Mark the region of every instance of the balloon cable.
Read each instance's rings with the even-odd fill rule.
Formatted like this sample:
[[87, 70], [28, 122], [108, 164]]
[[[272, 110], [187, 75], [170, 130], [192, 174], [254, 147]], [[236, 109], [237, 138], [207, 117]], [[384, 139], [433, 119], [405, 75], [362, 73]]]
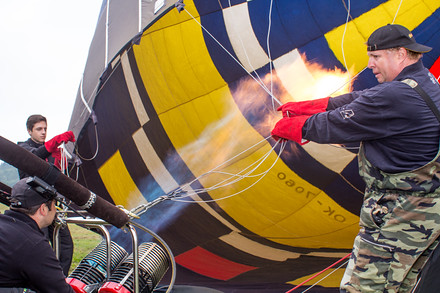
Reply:
[[[337, 261], [326, 268], [317, 273], [306, 280], [302, 282], [293, 288], [286, 292], [286, 293], [290, 293], [308, 282], [313, 279], [317, 277], [323, 273], [327, 271], [331, 268], [338, 264], [347, 258], [350, 257], [351, 253], [350, 253], [345, 256]], [[337, 268], [339, 268], [346, 264], [349, 261], [347, 261], [342, 264], [342, 265]], [[313, 284], [310, 288], [302, 292], [305, 292], [317, 284]], [[328, 276], [327, 274], [326, 278]], [[319, 280], [322, 281], [322, 280], [323, 279]]]
[[393, 19], [392, 24], [394, 24], [399, 11], [401, 7], [401, 5], [403, 1], [404, 0], [401, 0], [398, 7], [395, 15]]
[[[348, 1], [348, 8], [346, 8], [347, 10], [347, 15], [344, 30], [341, 42], [341, 47], [342, 53], [345, 69], [349, 72], [346, 60], [344, 46], [344, 41], [346, 33], [349, 20], [350, 16], [351, 5], [351, 1], [349, 0]], [[344, 7], [345, 5], [345, 1], [343, 1], [344, 3]]]
[[[216, 167], [205, 173], [199, 176], [190, 182], [183, 185], [169, 193], [145, 204], [139, 205], [130, 211], [138, 216], [139, 216], [147, 211], [151, 207], [163, 201], [168, 200], [189, 203], [201, 203], [214, 202], [229, 198], [241, 193], [251, 188], [266, 176], [279, 159], [282, 152], [287, 144], [286, 140], [277, 141], [271, 149], [258, 160], [236, 174], [226, 173], [228, 172], [215, 171], [219, 168], [251, 149], [266, 141], [269, 137], [257, 143]], [[256, 181], [249, 186], [233, 194], [220, 198], [209, 200], [185, 200], [181, 198], [192, 196], [228, 186], [245, 178], [251, 178], [254, 177], [259, 177]], [[203, 177], [214, 173], [230, 175], [230, 177], [208, 188], [192, 190], [193, 189], [189, 186]], [[280, 150], [273, 164], [265, 171], [259, 174], [253, 175], [252, 174], [268, 157], [279, 144], [280, 146]], [[242, 174], [244, 171], [252, 167], [253, 165], [257, 165], [245, 174]], [[229, 180], [233, 181], [228, 182]]]
[[[269, 62], [270, 70], [271, 83], [270, 92], [273, 93], [273, 68], [270, 46], [270, 37], [272, 22], [272, 16], [273, 0], [271, 0], [270, 3], [269, 13], [268, 18], [268, 26], [267, 39], [266, 39]], [[272, 105], [275, 111], [274, 101], [272, 98]]]
[[[280, 142], [277, 142], [270, 150], [259, 159], [239, 172], [235, 174], [224, 172], [216, 171], [219, 167], [236, 158], [251, 148], [249, 148], [215, 168], [199, 176], [195, 179], [179, 188], [179, 191], [183, 193], [183, 196], [175, 197], [170, 197], [170, 199], [174, 201], [191, 203], [210, 202], [215, 202], [229, 198], [239, 194], [251, 188], [264, 178], [274, 166], [278, 160], [287, 143], [284, 139]], [[256, 181], [247, 187], [233, 194], [225, 196], [220, 198], [208, 200], [182, 200], [181, 198], [203, 193], [226, 187], [236, 183], [245, 178], [252, 178], [255, 177], [259, 177]], [[206, 176], [213, 174], [222, 174], [230, 176], [230, 177], [210, 187], [206, 188], [191, 190], [190, 185]], [[279, 143], [281, 147], [280, 151], [272, 165], [265, 171], [258, 174], [252, 174], [269, 156], [278, 145]], [[260, 143], [267, 140], [267, 138], [252, 146], [254, 147]]]
[[231, 54], [211, 33], [186, 9], [183, 10], [202, 28], [219, 46], [237, 63], [255, 82], [256, 82], [262, 87], [267, 94], [271, 96], [271, 98], [278, 102], [280, 106], [282, 104], [279, 99], [278, 99], [255, 77]]
[[[273, 66], [271, 57], [270, 46], [269, 42], [272, 23], [271, 17], [272, 13], [272, 8], [273, 0], [271, 0], [268, 19], [268, 29], [266, 41], [267, 45], [268, 56], [270, 71], [270, 89], [267, 87], [252, 64], [240, 34], [238, 34], [238, 37], [240, 41], [241, 46], [247, 62], [252, 69], [252, 71], [258, 79], [259, 82], [258, 82], [261, 87], [265, 89], [266, 92], [268, 92], [272, 93], [271, 95], [272, 107], [275, 112], [275, 100], [273, 99]], [[229, 7], [231, 7], [231, 4], [229, 0]], [[247, 73], [250, 75], [249, 71]]]

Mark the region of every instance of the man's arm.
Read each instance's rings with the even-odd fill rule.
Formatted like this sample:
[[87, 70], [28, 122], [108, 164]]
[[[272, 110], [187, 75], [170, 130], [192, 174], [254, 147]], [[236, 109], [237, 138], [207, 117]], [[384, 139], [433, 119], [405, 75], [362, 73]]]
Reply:
[[44, 145], [41, 145], [41, 146], [37, 148], [32, 146], [26, 141], [24, 142], [19, 142], [18, 145], [29, 151], [42, 159], [45, 159], [50, 156], [51, 153], [47, 151], [47, 150]]
[[[28, 141], [20, 142], [18, 142], [18, 145], [22, 147], [32, 153], [44, 160], [50, 156], [52, 154], [48, 152], [44, 145], [42, 145], [39, 147], [35, 147], [30, 144], [29, 139]], [[21, 170], [18, 170], [20, 180], [21, 179], [22, 179], [28, 176], [30, 176]]]
[[327, 106], [327, 110], [333, 110], [337, 108], [341, 107], [352, 102], [354, 100], [359, 97], [360, 92], [352, 92], [350, 93], [349, 93], [334, 97], [330, 98]]
[[393, 133], [390, 128], [395, 127], [392, 121], [399, 121], [398, 115], [402, 116], [399, 109], [394, 106], [401, 96], [393, 94], [394, 90], [388, 85], [380, 85], [371, 89], [363, 91], [357, 92], [352, 102], [324, 113], [319, 113], [310, 117], [305, 123], [302, 129], [302, 134], [305, 139], [319, 143], [344, 143], [357, 142], [377, 139], [389, 136]]

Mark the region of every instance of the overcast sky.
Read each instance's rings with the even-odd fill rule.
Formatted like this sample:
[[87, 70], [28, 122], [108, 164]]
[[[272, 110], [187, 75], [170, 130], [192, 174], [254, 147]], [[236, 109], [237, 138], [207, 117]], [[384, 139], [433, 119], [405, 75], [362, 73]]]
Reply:
[[77, 0], [73, 1], [61, 0], [0, 0], [0, 35], [1, 39], [0, 92], [1, 103], [0, 108], [0, 135], [13, 142], [22, 141], [28, 139], [25, 123], [28, 116], [32, 114], [43, 114], [48, 120], [48, 139], [67, 130], [81, 77], [85, 66], [89, 48], [97, 22], [102, 0]]

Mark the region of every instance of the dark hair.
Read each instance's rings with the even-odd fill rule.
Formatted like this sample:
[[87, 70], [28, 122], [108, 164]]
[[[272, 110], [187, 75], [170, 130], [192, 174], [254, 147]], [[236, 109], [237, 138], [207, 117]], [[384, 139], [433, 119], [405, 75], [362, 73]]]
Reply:
[[418, 52], [412, 51], [408, 49], [405, 48], [408, 54], [409, 59], [414, 60], [419, 60], [422, 56], [423, 54]]
[[423, 54], [418, 52], [412, 51], [403, 47], [398, 47], [394, 48], [391, 48], [386, 50], [393, 51], [397, 51], [401, 48], [405, 49], [407, 53], [408, 57], [411, 60], [415, 60], [417, 61], [421, 58]]
[[43, 121], [47, 123], [47, 121], [45, 117], [39, 114], [35, 114], [28, 117], [26, 124], [27, 128], [27, 130], [32, 131], [33, 128], [36, 123]]
[[[11, 210], [17, 211], [30, 216], [34, 215], [37, 211], [40, 208], [41, 204], [40, 205], [36, 205], [28, 208], [22, 208], [10, 207]], [[44, 204], [48, 207], [49, 211], [51, 210], [52, 202], [55, 199], [51, 199], [43, 203]]]

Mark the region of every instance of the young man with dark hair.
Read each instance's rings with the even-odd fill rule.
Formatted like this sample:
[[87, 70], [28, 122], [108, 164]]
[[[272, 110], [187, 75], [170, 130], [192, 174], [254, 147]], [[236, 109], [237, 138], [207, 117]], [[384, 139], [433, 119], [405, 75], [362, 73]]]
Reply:
[[[46, 142], [47, 128], [47, 121], [45, 117], [37, 114], [29, 116], [26, 123], [27, 130], [30, 137], [29, 139], [23, 142], [18, 142], [18, 145], [26, 149], [34, 154], [39, 157], [52, 163], [59, 168], [61, 160], [61, 153], [58, 147], [63, 143], [72, 142], [76, 141], [74, 135], [72, 131], [68, 131], [58, 135]], [[19, 170], [19, 175], [20, 179], [28, 176], [23, 172], [24, 171]]]
[[26, 122], [26, 126], [29, 134], [34, 141], [42, 144], [43, 143], [45, 142], [47, 129], [47, 120], [44, 116], [37, 114], [29, 116]]
[[[65, 281], [65, 277], [52, 249], [44, 234], [41, 230], [50, 225], [53, 221], [56, 213], [55, 200], [49, 193], [40, 193], [25, 182], [29, 179], [22, 179], [13, 186], [11, 193], [11, 203], [10, 210], [5, 211], [4, 215], [0, 215], [0, 287], [3, 288], [0, 292], [22, 292], [17, 288], [27, 288], [37, 292], [54, 293], [74, 293], [73, 289]], [[11, 288], [9, 291], [4, 288]]]

